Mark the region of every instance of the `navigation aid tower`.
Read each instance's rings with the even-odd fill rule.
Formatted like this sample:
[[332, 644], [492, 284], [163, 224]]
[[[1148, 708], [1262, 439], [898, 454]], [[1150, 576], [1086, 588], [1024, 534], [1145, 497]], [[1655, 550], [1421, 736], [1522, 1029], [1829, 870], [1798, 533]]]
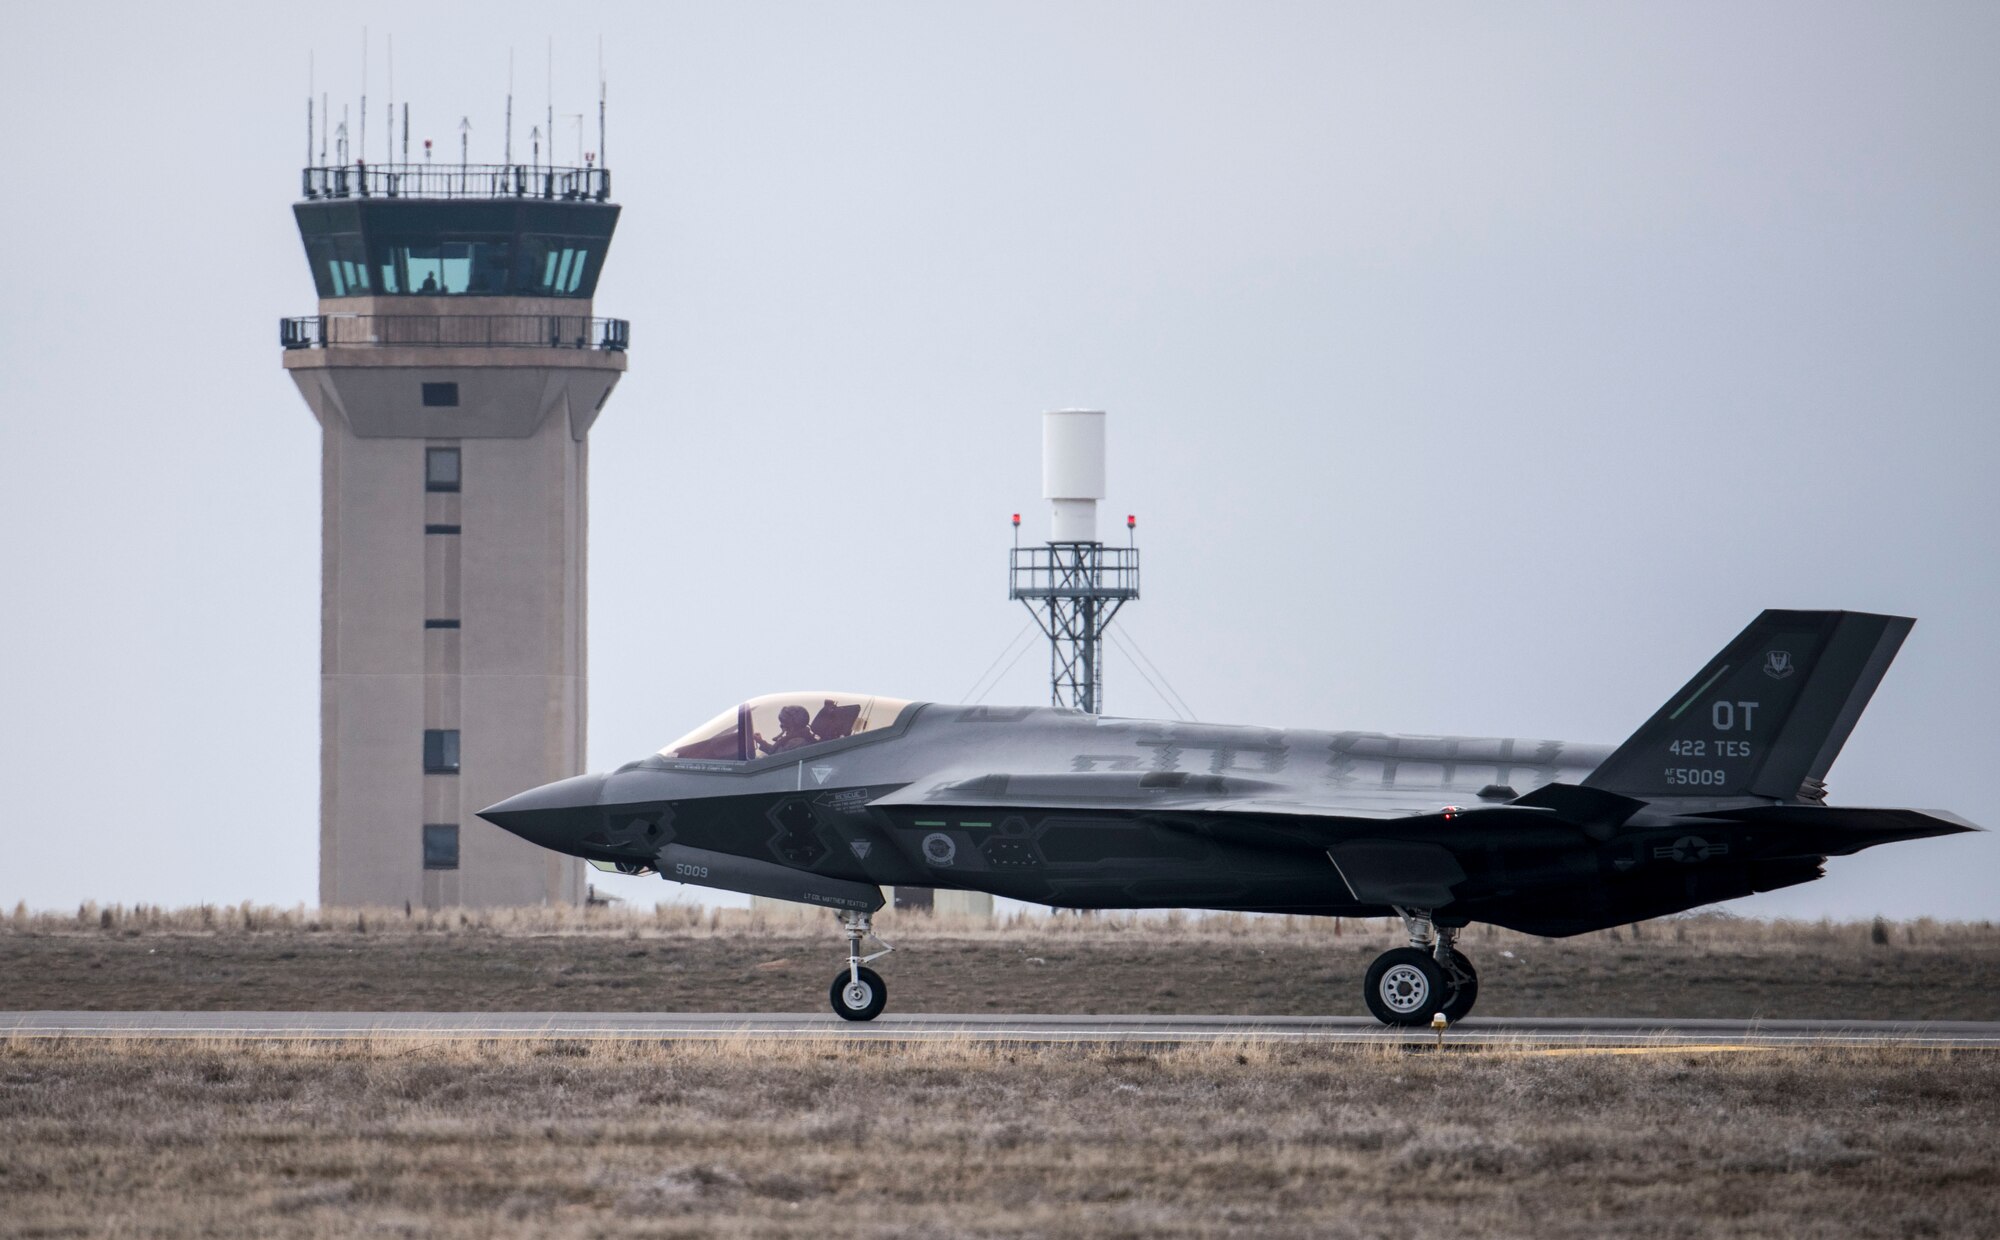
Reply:
[[281, 320], [282, 361], [322, 428], [321, 904], [330, 905], [496, 906], [584, 901], [582, 864], [483, 824], [474, 812], [517, 792], [581, 772], [585, 757], [585, 598], [588, 432], [626, 367], [627, 323], [593, 316], [593, 296], [619, 214], [604, 167], [360, 163], [305, 167], [294, 213], [318, 295], [317, 314]]
[[[1105, 489], [1105, 415], [1102, 411], [1062, 410], [1043, 414], [1043, 494], [1051, 503], [1051, 537], [1043, 547], [1012, 548], [1009, 597], [1024, 602], [1050, 641], [1051, 704], [1095, 714], [1102, 710], [1101, 642], [1105, 630], [1123, 603], [1139, 598], [1139, 554], [1135, 546], [1106, 548], [1098, 539], [1096, 506]], [[1018, 538], [1019, 516], [1013, 518]], [[1128, 517], [1128, 533], [1135, 522]]]

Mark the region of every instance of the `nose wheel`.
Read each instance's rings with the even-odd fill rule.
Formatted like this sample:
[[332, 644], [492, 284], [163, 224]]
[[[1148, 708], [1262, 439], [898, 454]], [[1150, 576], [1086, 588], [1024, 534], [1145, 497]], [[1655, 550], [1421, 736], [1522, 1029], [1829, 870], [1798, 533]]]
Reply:
[[868, 1021], [879, 1015], [886, 1005], [887, 990], [883, 980], [873, 969], [857, 966], [851, 971], [844, 971], [835, 977], [830, 988], [830, 1001], [835, 1012], [844, 1019], [852, 1021]]
[[[847, 965], [833, 980], [829, 992], [830, 1002], [835, 1014], [848, 1021], [870, 1021], [879, 1015], [886, 1007], [887, 989], [880, 975], [865, 965], [895, 950], [888, 943], [873, 935], [871, 913], [843, 913], [842, 921], [849, 947]], [[863, 954], [864, 941], [873, 936], [881, 950]]]

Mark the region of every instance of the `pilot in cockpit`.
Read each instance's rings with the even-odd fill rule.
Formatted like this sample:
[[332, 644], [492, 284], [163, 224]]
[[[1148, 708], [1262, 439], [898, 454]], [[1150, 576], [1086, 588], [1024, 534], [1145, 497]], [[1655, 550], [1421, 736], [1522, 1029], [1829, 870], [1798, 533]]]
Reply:
[[768, 741], [760, 734], [755, 734], [755, 742], [758, 752], [774, 754], [817, 743], [820, 738], [815, 735], [810, 725], [811, 716], [805, 707], [797, 705], [787, 705], [779, 713], [780, 732], [775, 740]]

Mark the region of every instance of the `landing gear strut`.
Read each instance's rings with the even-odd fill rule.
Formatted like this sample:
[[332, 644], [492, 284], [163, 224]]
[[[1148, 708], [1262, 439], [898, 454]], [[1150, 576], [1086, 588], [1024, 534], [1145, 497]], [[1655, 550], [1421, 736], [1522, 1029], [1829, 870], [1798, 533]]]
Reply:
[[1429, 910], [1397, 908], [1412, 944], [1383, 953], [1368, 969], [1363, 995], [1373, 1016], [1391, 1026], [1420, 1026], [1429, 1024], [1435, 1013], [1454, 1023], [1470, 1012], [1477, 998], [1478, 978], [1469, 960], [1454, 945], [1460, 928], [1437, 925]]
[[[866, 912], [850, 912], [842, 914], [843, 927], [848, 941], [848, 964], [833, 980], [830, 990], [830, 1002], [836, 1014], [849, 1021], [869, 1021], [879, 1015], [886, 1005], [887, 991], [882, 978], [865, 964], [892, 952], [894, 948], [872, 933], [872, 914]], [[880, 950], [865, 955], [862, 951], [864, 940], [871, 937], [880, 945]]]

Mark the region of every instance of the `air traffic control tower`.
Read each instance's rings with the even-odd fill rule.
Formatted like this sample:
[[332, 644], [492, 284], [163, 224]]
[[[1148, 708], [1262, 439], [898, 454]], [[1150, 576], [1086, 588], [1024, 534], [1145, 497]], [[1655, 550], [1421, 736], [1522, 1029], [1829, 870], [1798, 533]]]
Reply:
[[318, 314], [282, 320], [283, 362], [322, 428], [322, 574], [320, 900], [326, 906], [496, 906], [583, 902], [586, 893], [581, 863], [488, 826], [474, 812], [524, 789], [582, 772], [585, 756], [587, 434], [626, 366], [627, 323], [592, 316], [594, 292], [619, 213], [605, 168], [427, 163], [306, 167], [295, 215], [318, 294]]

